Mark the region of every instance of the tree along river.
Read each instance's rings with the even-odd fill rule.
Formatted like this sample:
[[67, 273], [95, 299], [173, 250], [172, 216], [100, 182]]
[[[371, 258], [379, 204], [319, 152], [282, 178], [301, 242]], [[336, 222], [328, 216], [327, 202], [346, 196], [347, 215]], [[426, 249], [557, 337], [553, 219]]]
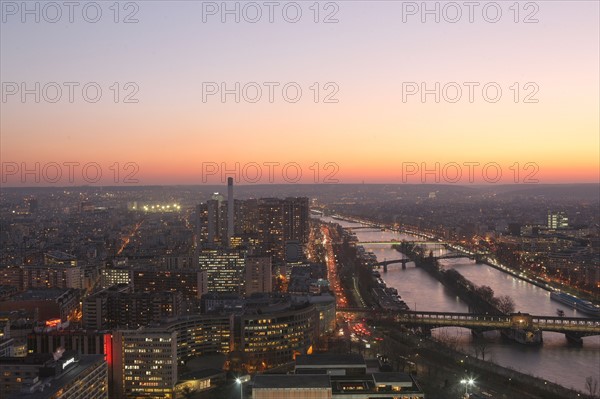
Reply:
[[[543, 346], [531, 347], [505, 341], [497, 331], [485, 333], [485, 354], [486, 360], [572, 388], [585, 392], [585, 379], [591, 375], [600, 381], [600, 336], [586, 337], [582, 347], [573, 346], [568, 344], [563, 334], [543, 332]], [[516, 311], [538, 315], [557, 316], [557, 309], [563, 309], [565, 317], [590, 317], [550, 298], [550, 292], [541, 288], [484, 264], [478, 264], [467, 258], [440, 260], [441, 265], [446, 268], [454, 268], [476, 285], [486, 285], [492, 288], [496, 296], [507, 295], [514, 299]], [[380, 272], [388, 287], [394, 287], [412, 310], [460, 312], [468, 312], [468, 305], [451, 293], [438, 281], [422, 269], [416, 268], [411, 261], [403, 271], [400, 264], [390, 265], [387, 273]], [[373, 252], [379, 261], [397, 259], [404, 256], [387, 245], [362, 243], [364, 241], [423, 240], [415, 236], [376, 229], [358, 229], [353, 231], [367, 251]], [[461, 328], [444, 328], [434, 330], [432, 335], [451, 341], [467, 354], [475, 355], [477, 349], [481, 350], [481, 344], [475, 345], [469, 330]], [[344, 227], [353, 227], [364, 226], [358, 223], [336, 220], [329, 217], [320, 217], [323, 221], [337, 223]], [[442, 255], [446, 249], [434, 249], [434, 255]]]

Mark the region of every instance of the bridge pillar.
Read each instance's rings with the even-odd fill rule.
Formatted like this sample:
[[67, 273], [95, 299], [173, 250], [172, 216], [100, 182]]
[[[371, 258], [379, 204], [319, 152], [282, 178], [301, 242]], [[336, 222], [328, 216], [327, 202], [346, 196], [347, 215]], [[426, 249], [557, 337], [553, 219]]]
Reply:
[[483, 336], [483, 332], [478, 330], [472, 329], [471, 331], [471, 335], [475, 338], [482, 338]]
[[386, 262], [383, 266], [384, 273], [387, 273], [388, 269], [388, 266]]
[[582, 337], [577, 334], [571, 333], [565, 333], [565, 336], [567, 340], [570, 344], [578, 346], [582, 346], [583, 345], [583, 341]]
[[406, 260], [403, 260], [402, 263], [402, 269], [405, 270], [406, 270], [406, 264], [407, 264]]

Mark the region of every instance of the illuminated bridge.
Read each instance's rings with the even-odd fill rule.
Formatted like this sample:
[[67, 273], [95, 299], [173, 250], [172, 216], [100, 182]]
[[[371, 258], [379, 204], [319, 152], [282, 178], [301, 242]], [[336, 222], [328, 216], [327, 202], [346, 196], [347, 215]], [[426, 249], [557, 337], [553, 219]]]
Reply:
[[[386, 260], [377, 263], [373, 263], [373, 267], [379, 267], [383, 266], [384, 272], [387, 272], [388, 266], [394, 264], [402, 264], [402, 269], [406, 269], [406, 264], [412, 260], [405, 258], [404, 259]], [[461, 253], [449, 253], [444, 255], [438, 256], [433, 257], [438, 260], [441, 259], [468, 258], [475, 259], [477, 258]]]
[[[359, 241], [359, 244], [380, 245], [389, 245], [400, 244], [403, 242], [401, 241]], [[407, 241], [407, 243], [418, 245], [432, 245], [445, 246], [445, 244], [437, 241]]]
[[[505, 331], [516, 330], [539, 332], [543, 331], [563, 333], [570, 342], [582, 344], [582, 337], [600, 335], [600, 318], [582, 318], [547, 316], [536, 316], [525, 313], [516, 313], [508, 315], [498, 315], [463, 313], [408, 311], [394, 314], [390, 312], [382, 311], [377, 312], [370, 309], [358, 308], [338, 308], [338, 312], [364, 313], [365, 318], [376, 317], [382, 320], [389, 320], [407, 326], [418, 327], [425, 331], [430, 331], [434, 328], [445, 327], [459, 327], [468, 328], [475, 332], [481, 332], [495, 330]], [[541, 332], [539, 338], [541, 343]]]

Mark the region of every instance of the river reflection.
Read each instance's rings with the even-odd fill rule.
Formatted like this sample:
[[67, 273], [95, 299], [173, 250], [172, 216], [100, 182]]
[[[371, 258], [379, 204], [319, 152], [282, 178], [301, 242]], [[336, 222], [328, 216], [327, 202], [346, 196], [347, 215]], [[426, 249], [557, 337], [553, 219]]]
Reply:
[[[569, 346], [563, 334], [547, 332], [543, 333], [543, 347], [528, 347], [504, 341], [497, 332], [485, 333], [487, 343], [486, 358], [503, 366], [509, 367], [585, 392], [585, 380], [587, 376], [595, 376], [600, 382], [600, 336], [584, 338], [584, 347]], [[478, 264], [466, 258], [441, 260], [441, 264], [447, 268], [454, 268], [477, 285], [489, 285], [497, 295], [508, 295], [513, 298], [517, 311], [525, 312], [537, 315], [557, 315], [557, 309], [562, 309], [568, 317], [588, 317], [560, 303], [551, 300], [548, 291], [486, 265]], [[399, 264], [389, 266], [387, 274], [380, 270], [382, 277], [388, 286], [396, 288], [403, 299], [412, 310], [462, 312], [468, 312], [468, 306], [456, 296], [451, 294], [443, 285], [424, 271], [415, 267], [411, 261], [403, 271]], [[475, 355], [475, 347], [469, 330], [460, 328], [435, 329], [433, 335], [454, 341], [460, 348], [470, 355]], [[387, 231], [358, 229], [354, 231], [360, 241], [422, 240], [421, 238]], [[403, 256], [389, 246], [373, 244], [361, 244], [368, 250], [374, 252], [379, 261], [397, 259]], [[324, 216], [321, 220], [338, 223], [345, 227], [356, 227], [360, 224], [336, 220]], [[434, 255], [444, 254], [444, 249], [436, 249]]]

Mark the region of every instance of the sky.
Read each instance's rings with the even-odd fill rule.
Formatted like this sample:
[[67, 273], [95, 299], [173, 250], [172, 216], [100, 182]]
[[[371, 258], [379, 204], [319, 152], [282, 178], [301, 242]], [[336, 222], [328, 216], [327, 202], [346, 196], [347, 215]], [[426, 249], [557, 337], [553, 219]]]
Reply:
[[73, 9], [58, 3], [1, 1], [0, 74], [2, 85], [0, 151], [3, 186], [61, 186], [77, 184], [216, 184], [233, 175], [238, 183], [443, 183], [470, 184], [599, 182], [600, 161], [599, 1], [480, 2], [472, 9], [461, 2], [345, 1], [252, 2], [148, 1], [124, 2], [75, 2]]

